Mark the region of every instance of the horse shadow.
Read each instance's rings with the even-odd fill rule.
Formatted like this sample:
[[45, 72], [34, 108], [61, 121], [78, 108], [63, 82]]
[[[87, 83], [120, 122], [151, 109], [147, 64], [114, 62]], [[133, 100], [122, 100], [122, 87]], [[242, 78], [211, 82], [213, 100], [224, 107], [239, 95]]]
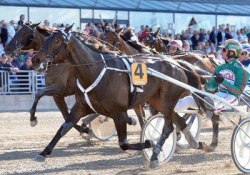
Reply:
[[[117, 158], [105, 160], [88, 161], [88, 162], [75, 163], [63, 166], [64, 167], [59, 167], [51, 168], [47, 167], [47, 169], [39, 170], [34, 170], [27, 172], [22, 172], [18, 173], [16, 172], [12, 175], [19, 175], [23, 174], [28, 175], [43, 174], [47, 174], [54, 173], [59, 174], [68, 171], [84, 170], [88, 171], [87, 174], [92, 174], [91, 171], [106, 170], [114, 168], [119, 169], [123, 166], [129, 167], [130, 166], [137, 166], [137, 168], [133, 169], [129, 168], [128, 172], [143, 172], [147, 170], [146, 168], [138, 168], [138, 167], [143, 165], [143, 158], [140, 156], [136, 156], [132, 155], [125, 158]], [[124, 171], [117, 173], [120, 174], [125, 174], [125, 171]]]

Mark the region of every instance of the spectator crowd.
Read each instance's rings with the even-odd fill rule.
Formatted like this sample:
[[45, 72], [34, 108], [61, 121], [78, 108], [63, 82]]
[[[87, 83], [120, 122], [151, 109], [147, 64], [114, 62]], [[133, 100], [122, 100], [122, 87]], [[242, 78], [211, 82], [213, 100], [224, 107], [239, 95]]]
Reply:
[[[176, 40], [182, 48], [181, 49], [188, 52], [193, 51], [199, 51], [205, 54], [214, 54], [218, 59], [222, 59], [222, 51], [219, 47], [228, 39], [236, 39], [243, 45], [245, 49], [240, 59], [242, 63], [248, 66], [250, 64], [249, 55], [250, 48], [249, 44], [250, 35], [249, 30], [245, 27], [238, 29], [233, 28], [235, 27], [228, 24], [222, 24], [217, 28], [213, 26], [211, 30], [207, 30], [203, 28], [197, 29], [197, 27], [187, 27], [187, 29], [182, 31], [174, 36], [168, 33], [161, 33], [161, 35]], [[21, 70], [32, 70], [32, 64], [31, 60], [33, 56], [33, 51], [31, 50], [23, 53], [19, 56], [14, 58], [4, 53], [4, 48], [11, 40], [14, 36], [17, 30], [18, 30], [25, 24], [31, 24], [31, 22], [25, 20], [25, 15], [20, 15], [19, 21], [17, 23], [13, 20], [7, 22], [3, 20], [0, 23], [0, 70], [11, 71], [9, 72], [15, 73]], [[90, 22], [82, 29], [79, 27], [76, 28], [76, 31], [85, 33], [86, 34], [97, 37], [99, 38], [101, 34], [107, 31], [114, 31], [122, 27], [117, 23], [117, 16], [111, 21], [104, 20], [100, 14], [100, 21], [96, 23]], [[140, 31], [135, 32], [139, 42], [143, 43], [146, 38], [147, 38], [149, 33], [154, 31], [152, 29], [149, 25], [141, 25]], [[41, 27], [52, 31], [56, 29], [61, 29], [69, 26], [69, 24], [61, 24], [53, 23], [52, 26], [48, 20], [44, 20], [40, 25]]]

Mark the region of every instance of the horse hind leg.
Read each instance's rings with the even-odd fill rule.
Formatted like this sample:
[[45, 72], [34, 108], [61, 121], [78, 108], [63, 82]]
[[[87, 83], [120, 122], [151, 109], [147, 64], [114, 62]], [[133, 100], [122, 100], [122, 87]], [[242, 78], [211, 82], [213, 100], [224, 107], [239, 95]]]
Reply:
[[164, 118], [165, 116], [165, 121], [162, 133], [160, 138], [155, 146], [153, 150], [153, 153], [150, 160], [150, 168], [155, 168], [159, 165], [158, 156], [160, 154], [162, 147], [166, 140], [173, 131], [174, 129], [172, 122], [172, 121], [167, 119], [165, 115]]
[[128, 116], [126, 112], [124, 112], [119, 114], [118, 114], [113, 117], [114, 121], [118, 136], [119, 144], [120, 147], [123, 151], [128, 150], [142, 150], [146, 148], [150, 148], [151, 146], [151, 142], [148, 140], [145, 141], [145, 143], [143, 143], [129, 144], [127, 140], [127, 120]]
[[219, 126], [219, 115], [216, 115], [214, 113], [211, 119], [213, 127], [213, 132], [212, 143], [210, 145], [211, 147], [216, 148], [218, 145], [218, 140]]

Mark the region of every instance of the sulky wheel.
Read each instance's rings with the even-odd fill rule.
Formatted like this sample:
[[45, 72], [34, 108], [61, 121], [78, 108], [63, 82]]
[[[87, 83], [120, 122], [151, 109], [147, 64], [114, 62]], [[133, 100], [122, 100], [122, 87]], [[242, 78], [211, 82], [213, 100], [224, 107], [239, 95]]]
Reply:
[[238, 126], [235, 127], [232, 137], [231, 142], [231, 154], [234, 162], [237, 168], [244, 173], [250, 173], [250, 118], [245, 118], [239, 122]]
[[116, 131], [113, 119], [105, 116], [104, 115], [100, 115], [92, 121], [89, 125], [91, 129], [92, 135], [99, 140], [104, 141], [106, 141], [110, 139], [115, 135]]
[[[198, 140], [200, 134], [201, 128], [201, 121], [200, 117], [196, 114], [186, 114], [182, 117], [185, 118], [187, 126], [190, 128], [191, 135], [192, 134], [196, 140]], [[189, 146], [189, 144], [185, 138], [184, 134], [182, 133], [181, 132], [181, 136], [177, 143], [177, 145], [183, 148], [188, 148]]]
[[[143, 128], [141, 135], [141, 141], [143, 144], [146, 140], [150, 140], [153, 141], [155, 145], [156, 145], [162, 133], [163, 128], [164, 124], [164, 116], [160, 114], [157, 115], [149, 117]], [[168, 162], [172, 157], [175, 151], [177, 139], [175, 129], [169, 136], [166, 140], [158, 157], [159, 163], [162, 164]], [[153, 148], [148, 148], [150, 149], [144, 149], [143, 152], [144, 156], [149, 162], [152, 155]]]

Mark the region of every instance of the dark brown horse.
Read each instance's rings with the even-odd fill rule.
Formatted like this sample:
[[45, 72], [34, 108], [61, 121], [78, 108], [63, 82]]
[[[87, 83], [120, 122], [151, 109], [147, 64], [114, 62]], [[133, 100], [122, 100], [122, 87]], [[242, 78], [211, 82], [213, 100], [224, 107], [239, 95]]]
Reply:
[[[31, 109], [30, 110], [30, 118], [31, 126], [35, 126], [37, 123], [37, 117], [35, 117], [36, 108], [39, 100], [44, 96], [52, 96], [58, 108], [61, 112], [65, 120], [66, 121], [69, 114], [67, 105], [65, 101], [65, 97], [75, 94], [76, 78], [75, 68], [71, 66], [70, 67], [71, 63], [65, 62], [53, 67], [49, 66], [47, 67], [45, 77], [45, 88], [38, 91], [35, 97], [35, 99]], [[22, 49], [27, 50], [32, 49], [38, 51], [40, 48], [44, 39], [51, 34], [51, 32], [38, 26], [40, 24], [35, 24], [30, 26], [24, 25], [15, 35], [8, 45], [6, 46], [5, 51], [9, 54], [14, 54], [12, 55], [18, 54]], [[32, 61], [34, 69], [40, 69], [41, 61], [33, 59]], [[128, 124], [135, 124], [134, 118], [128, 117]], [[85, 132], [83, 127], [75, 126], [79, 132]], [[91, 120], [87, 120], [82, 124], [86, 125]], [[92, 119], [99, 115], [95, 115], [93, 116], [88, 116]], [[72, 86], [74, 88], [67, 88]], [[45, 69], [46, 64], [43, 68]]]
[[[204, 76], [210, 76], [214, 72], [215, 68], [219, 63], [217, 60], [210, 56], [206, 55], [201, 56], [201, 55], [189, 53], [182, 53], [184, 54], [172, 55], [172, 56], [178, 63], [185, 67], [186, 67], [186, 63], [183, 63], [183, 61], [190, 63], [193, 70], [194, 69], [199, 75]], [[125, 50], [120, 50], [126, 53], [127, 49], [123, 49], [126, 48], [133, 48], [129, 43], [130, 38], [132, 34], [128, 32], [124, 35], [121, 34], [121, 30], [116, 32], [107, 32], [102, 35], [102, 39], [103, 39], [111, 44], [115, 46], [120, 46], [117, 48]], [[154, 33], [150, 33], [148, 37], [145, 41], [151, 48], [156, 50], [160, 52], [164, 52], [166, 53], [168, 52], [167, 45], [170, 40], [168, 38], [164, 38], [160, 36], [159, 35], [159, 29]], [[218, 144], [218, 136], [219, 120], [219, 116], [212, 116], [211, 120], [213, 124], [213, 136], [211, 144], [212, 147], [216, 147]], [[206, 78], [201, 78], [203, 85], [206, 81]], [[164, 55], [158, 54], [158, 56], [164, 59], [165, 57]], [[138, 47], [133, 47], [136, 48], [140, 48], [140, 46], [136, 46]]]
[[[61, 111], [65, 121], [68, 115], [68, 109], [64, 97], [75, 94], [73, 89], [66, 88], [68, 84], [75, 84], [76, 79], [74, 75], [75, 75], [74, 68], [67, 66], [71, 63], [65, 63], [53, 68], [53, 72], [49, 67], [45, 75], [45, 81], [46, 87], [38, 91], [35, 97], [35, 100], [30, 111], [30, 118], [31, 126], [35, 126], [37, 123], [37, 119], [35, 115], [37, 104], [41, 97], [46, 96], [53, 96], [55, 102], [60, 111]], [[39, 50], [43, 41], [45, 37], [49, 36], [51, 33], [41, 28], [37, 24], [32, 26], [25, 25], [19, 30], [17, 32], [13, 38], [7, 46], [6, 45], [5, 51], [8, 53], [12, 53], [16, 54], [16, 52], [20, 52], [21, 49], [30, 50], [28, 49], [33, 49], [37, 52]], [[36, 65], [33, 61], [34, 65]]]
[[[153, 151], [151, 159], [151, 166], [158, 166], [158, 155], [162, 146], [169, 135], [174, 129], [172, 122], [175, 118], [176, 114], [173, 110], [179, 98], [186, 90], [176, 85], [152, 76], [148, 76], [148, 82], [143, 88], [144, 92], [135, 94], [131, 101], [129, 75], [126, 73], [127, 69], [122, 59], [127, 57], [122, 56], [118, 57], [112, 54], [108, 53], [97, 52], [89, 43], [90, 38], [87, 40], [82, 40], [76, 35], [69, 36], [65, 31], [58, 31], [49, 36], [45, 41], [40, 51], [36, 54], [37, 59], [50, 61], [54, 64], [60, 63], [68, 59], [76, 67], [78, 86], [76, 93], [76, 103], [70, 112], [68, 120], [63, 124], [47, 147], [37, 157], [38, 160], [44, 160], [46, 156], [50, 154], [58, 141], [64, 135], [77, 123], [82, 116], [95, 112], [111, 117], [114, 121], [118, 135], [119, 140], [119, 144], [122, 150], [140, 150], [151, 147], [150, 142], [131, 144], [127, 143], [127, 128], [126, 123], [127, 117], [127, 110], [136, 106], [144, 104], [146, 101], [155, 109], [163, 114], [165, 118], [165, 122], [162, 135]], [[145, 62], [147, 66], [185, 83], [188, 83], [187, 75], [179, 66], [174, 66], [179, 64], [171, 59], [166, 61], [155, 56], [152, 63], [153, 56], [148, 57], [144, 55], [139, 55], [133, 58], [140, 62]], [[197, 76], [190, 72], [189, 76], [192, 75], [193, 80], [197, 80]], [[119, 69], [121, 71], [115, 71], [111, 68]], [[193, 147], [198, 148], [198, 143]], [[89, 88], [93, 90], [85, 92]], [[148, 63], [147, 58], [151, 58]]]
[[158, 52], [163, 53], [168, 53], [168, 49], [167, 46], [169, 42], [172, 39], [164, 37], [159, 35], [160, 31], [160, 29], [159, 27], [157, 31], [153, 33], [149, 33], [147, 37], [144, 41], [145, 46], [149, 46], [150, 48], [154, 49]]

